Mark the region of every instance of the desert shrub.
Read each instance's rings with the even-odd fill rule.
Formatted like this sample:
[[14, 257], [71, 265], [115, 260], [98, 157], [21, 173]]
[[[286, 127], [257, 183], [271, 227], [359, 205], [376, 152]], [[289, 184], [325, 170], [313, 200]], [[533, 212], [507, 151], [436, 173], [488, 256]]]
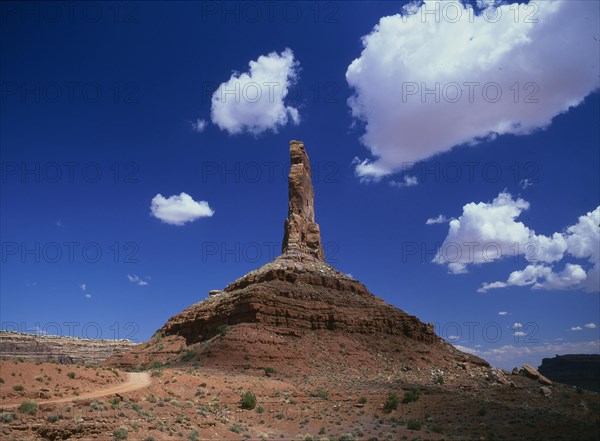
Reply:
[[47, 422], [52, 423], [54, 423], [60, 420], [61, 419], [61, 415], [51, 415], [47, 417]]
[[329, 396], [329, 394], [326, 390], [318, 388], [313, 394], [313, 396], [318, 397], [324, 400], [328, 400]]
[[24, 390], [24, 386], [20, 385], [15, 385], [14, 387], [13, 385], [13, 390], [19, 392], [23, 391]]
[[153, 371], [152, 369], [151, 376], [154, 377], [161, 377], [163, 373], [163, 371], [159, 369], [154, 369]]
[[150, 436], [149, 436], [143, 439], [145, 440], [142, 441], [156, 441], [154, 437]]
[[38, 408], [38, 404], [34, 402], [30, 401], [25, 401], [23, 402], [22, 402], [18, 409], [19, 411], [23, 413], [32, 415], [36, 413]]
[[185, 362], [191, 361], [192, 359], [196, 357], [198, 353], [196, 350], [192, 349], [188, 350], [184, 353], [184, 354], [180, 356], [180, 361]]
[[43, 381], [43, 377], [41, 376], [36, 376], [35, 379], [36, 381], [41, 382]]
[[74, 379], [76, 375], [74, 372], [71, 371], [67, 373], [67, 375], [70, 379]]
[[250, 410], [255, 408], [256, 406], [256, 395], [252, 392], [248, 391], [244, 393], [241, 396], [240, 404], [243, 409], [247, 409]]
[[95, 400], [91, 402], [89, 406], [91, 409], [95, 411], [106, 410], [106, 407], [103, 401], [99, 400]]
[[5, 381], [1, 376], [0, 378], [0, 384], [4, 384], [5, 382]]
[[260, 406], [259, 405], [256, 409], [256, 412], [260, 414], [262, 414], [264, 412], [264, 408]]
[[304, 434], [303, 441], [314, 441], [314, 437], [310, 434], [306, 434], [305, 436]]
[[436, 385], [437, 384], [443, 385], [444, 383], [444, 377], [442, 376], [438, 376], [435, 381]]
[[128, 436], [128, 432], [127, 428], [123, 427], [121, 427], [113, 431], [113, 436], [115, 440], [126, 440]]
[[340, 441], [354, 441], [355, 439], [353, 434], [351, 433], [348, 433], [340, 435], [339, 440]]
[[218, 326], [216, 330], [217, 330], [217, 333], [221, 336], [225, 336], [227, 333], [228, 329], [227, 325], [223, 324], [223, 325]]
[[235, 433], [238, 434], [241, 432], [242, 432], [243, 428], [238, 424], [233, 424], [230, 426], [230, 430]]
[[395, 410], [398, 408], [399, 400], [398, 395], [395, 393], [389, 393], [385, 403], [384, 404], [384, 410], [388, 412], [392, 412], [390, 411]]
[[0, 417], [0, 421], [3, 423], [9, 423], [13, 421], [16, 417], [16, 414], [13, 412], [2, 412], [1, 416]]
[[200, 440], [198, 431], [197, 430], [193, 430], [189, 432], [188, 439], [191, 441], [198, 441]]
[[421, 428], [421, 423], [420, 421], [415, 419], [412, 419], [407, 422], [407, 428], [410, 430], [420, 430]]
[[366, 404], [367, 402], [367, 398], [363, 396], [361, 396], [358, 401], [359, 404]]
[[274, 368], [270, 367], [265, 367], [267, 368], [264, 368], [265, 375], [269, 376], [276, 373], [276, 370]]
[[405, 392], [404, 395], [403, 399], [403, 403], [407, 403], [414, 402], [418, 400], [420, 396], [420, 391], [416, 388], [413, 389]]

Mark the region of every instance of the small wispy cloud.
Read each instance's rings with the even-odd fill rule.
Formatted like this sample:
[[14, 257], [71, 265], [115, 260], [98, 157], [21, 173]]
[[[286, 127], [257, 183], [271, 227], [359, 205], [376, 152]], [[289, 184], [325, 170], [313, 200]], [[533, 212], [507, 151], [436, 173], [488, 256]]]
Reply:
[[203, 119], [197, 119], [196, 121], [192, 121], [191, 124], [193, 131], [197, 132], [198, 133], [202, 133], [205, 129], [207, 126], [207, 121]]
[[401, 182], [393, 180], [389, 182], [389, 185], [393, 187], [399, 188], [406, 187], [410, 187], [418, 185], [418, 180], [416, 176], [405, 175], [402, 182], [401, 180]]
[[534, 184], [531, 180], [526, 178], [527, 179], [524, 179], [519, 182], [519, 186], [524, 190], [534, 185]]
[[59, 219], [55, 221], [56, 226], [60, 228], [61, 226], [62, 228], [63, 224], [61, 220]]
[[506, 311], [500, 311], [499, 310], [498, 315], [503, 316], [509, 315], [508, 314], [508, 312]]
[[598, 326], [594, 323], [588, 323], [583, 326], [586, 328], [590, 329], [594, 329]]
[[135, 275], [129, 275], [128, 273], [127, 277], [129, 281], [136, 284], [140, 286], [147, 286], [149, 283], [145, 280], [150, 280], [150, 276], [146, 276], [143, 278], [141, 278], [134, 274]]
[[528, 335], [524, 332], [520, 331], [515, 331], [513, 335], [516, 337], [520, 337]]
[[510, 327], [513, 329], [518, 329], [523, 327], [524, 326], [520, 323], [516, 322]]
[[572, 326], [570, 330], [573, 331], [582, 331], [583, 329], [582, 327], [578, 326], [574, 326], [573, 328]]
[[82, 283], [79, 287], [84, 293], [84, 297], [89, 299], [92, 298], [92, 294], [87, 291], [87, 287], [86, 283]]
[[426, 224], [426, 225], [441, 224], [449, 222], [449, 218], [448, 220], [445, 215], [441, 214], [436, 217], [427, 219]]

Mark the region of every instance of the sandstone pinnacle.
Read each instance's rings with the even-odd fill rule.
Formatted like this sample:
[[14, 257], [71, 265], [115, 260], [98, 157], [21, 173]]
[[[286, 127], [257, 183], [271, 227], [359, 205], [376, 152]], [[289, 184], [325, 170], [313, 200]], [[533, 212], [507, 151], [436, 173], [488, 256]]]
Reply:
[[312, 174], [309, 160], [303, 142], [292, 140], [290, 144], [290, 152], [291, 166], [288, 181], [288, 191], [289, 195], [288, 216], [284, 225], [284, 237], [282, 245], [282, 253], [297, 252], [310, 255], [320, 260], [324, 260], [324, 254], [321, 241], [319, 224], [315, 223], [314, 214], [314, 192], [312, 182]]

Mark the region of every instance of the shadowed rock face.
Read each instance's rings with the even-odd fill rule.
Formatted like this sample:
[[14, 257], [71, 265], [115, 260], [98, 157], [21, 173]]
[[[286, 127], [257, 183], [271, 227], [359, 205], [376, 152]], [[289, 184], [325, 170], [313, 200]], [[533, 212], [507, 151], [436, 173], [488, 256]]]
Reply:
[[282, 247], [282, 253], [295, 252], [306, 253], [320, 260], [325, 260], [321, 241], [319, 225], [315, 223], [314, 212], [314, 192], [312, 182], [312, 172], [306, 151], [302, 142], [298, 141], [290, 141], [290, 148], [291, 166], [288, 181], [289, 201], [287, 218], [284, 225], [284, 237]]
[[565, 384], [576, 386], [593, 391], [600, 392], [600, 355], [596, 354], [572, 354], [568, 355], [557, 356], [553, 358], [544, 358], [538, 370], [541, 373], [553, 381]]

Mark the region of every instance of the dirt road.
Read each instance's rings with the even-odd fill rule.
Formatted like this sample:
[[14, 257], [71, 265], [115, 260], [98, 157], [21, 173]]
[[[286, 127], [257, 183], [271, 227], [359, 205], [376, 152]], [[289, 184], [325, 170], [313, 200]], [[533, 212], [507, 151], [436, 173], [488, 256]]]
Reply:
[[[83, 393], [79, 395], [47, 400], [35, 400], [38, 404], [61, 403], [105, 397], [116, 394], [123, 394], [145, 388], [151, 384], [151, 378], [148, 372], [137, 372], [133, 373], [127, 373], [127, 381], [117, 385], [102, 389]], [[18, 403], [1, 403], [0, 408], [9, 408], [18, 406], [20, 402]]]

